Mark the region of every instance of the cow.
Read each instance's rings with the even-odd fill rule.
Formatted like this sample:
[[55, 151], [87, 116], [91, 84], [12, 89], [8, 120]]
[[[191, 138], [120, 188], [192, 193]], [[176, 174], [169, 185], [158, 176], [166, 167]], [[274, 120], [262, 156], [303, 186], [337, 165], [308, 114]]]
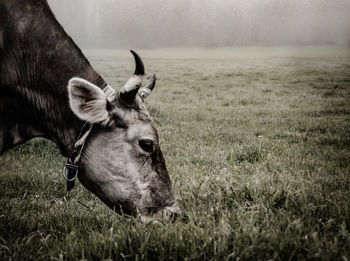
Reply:
[[143, 102], [153, 89], [156, 81], [155, 75], [146, 86], [142, 87], [142, 80], [145, 73], [143, 62], [137, 53], [132, 51], [136, 65], [135, 73], [126, 84], [116, 91], [94, 70], [81, 51], [57, 21], [46, 0], [7, 0], [0, 2], [0, 154], [35, 137], [43, 137], [53, 141], [59, 149], [62, 155], [69, 158], [64, 173], [70, 188], [76, 175], [85, 187], [100, 198], [105, 204], [119, 213], [147, 218], [158, 218], [166, 216], [179, 215], [181, 211], [173, 191], [171, 182], [159, 144], [157, 131], [153, 121]]

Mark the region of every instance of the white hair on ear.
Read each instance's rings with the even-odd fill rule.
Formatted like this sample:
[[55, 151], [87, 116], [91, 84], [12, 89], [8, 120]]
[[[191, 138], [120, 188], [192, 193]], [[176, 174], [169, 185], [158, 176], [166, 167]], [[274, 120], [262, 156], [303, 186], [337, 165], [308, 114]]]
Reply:
[[92, 83], [79, 77], [75, 77], [69, 80], [68, 88], [69, 100], [70, 106], [75, 115], [82, 120], [92, 123], [100, 123], [104, 125], [108, 123], [109, 117], [109, 113], [107, 109], [107, 98], [104, 92], [98, 87]]
[[111, 102], [115, 99], [116, 93], [116, 91], [109, 85], [108, 85], [103, 89], [103, 93], [104, 92], [106, 96], [108, 101]]

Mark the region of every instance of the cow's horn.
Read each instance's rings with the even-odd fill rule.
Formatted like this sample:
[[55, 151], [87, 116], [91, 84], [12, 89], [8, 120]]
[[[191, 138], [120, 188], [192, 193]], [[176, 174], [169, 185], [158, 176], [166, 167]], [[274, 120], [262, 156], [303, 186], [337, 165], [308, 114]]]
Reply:
[[134, 100], [137, 93], [142, 84], [143, 77], [144, 73], [144, 66], [142, 60], [137, 53], [132, 50], [131, 51], [132, 55], [133, 54], [135, 61], [135, 70], [134, 74], [122, 88], [120, 91], [120, 98], [124, 101], [128, 103], [130, 103]]
[[156, 80], [156, 76], [157, 75], [153, 74], [152, 78], [150, 83], [149, 83], [145, 86], [141, 88], [140, 88], [139, 92], [138, 92], [142, 99], [144, 99], [149, 96], [150, 92], [151, 93], [155, 86]]
[[144, 65], [141, 58], [140, 57], [135, 51], [131, 50], [130, 51], [133, 55], [135, 60], [135, 64], [136, 64], [134, 75], [144, 75], [145, 73], [144, 69]]

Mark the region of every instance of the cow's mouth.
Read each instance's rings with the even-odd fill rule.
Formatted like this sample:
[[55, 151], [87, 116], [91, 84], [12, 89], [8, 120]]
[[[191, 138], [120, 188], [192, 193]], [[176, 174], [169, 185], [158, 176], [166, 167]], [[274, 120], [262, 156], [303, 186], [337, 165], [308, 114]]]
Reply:
[[178, 203], [176, 200], [171, 206], [168, 206], [150, 215], [142, 215], [142, 214], [138, 216], [141, 222], [143, 223], [156, 222], [162, 220], [170, 220], [175, 221], [181, 214], [182, 213]]

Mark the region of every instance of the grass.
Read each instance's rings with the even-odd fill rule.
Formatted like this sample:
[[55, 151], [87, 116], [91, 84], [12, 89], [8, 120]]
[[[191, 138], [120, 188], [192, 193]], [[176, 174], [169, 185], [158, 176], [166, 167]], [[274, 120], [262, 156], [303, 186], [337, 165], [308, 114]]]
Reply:
[[[158, 79], [156, 90], [147, 100], [147, 105], [156, 123], [159, 132], [161, 145], [182, 210], [189, 216], [188, 221], [164, 222], [156, 224], [141, 224], [137, 220], [115, 214], [79, 184], [70, 194], [66, 192], [61, 170], [65, 160], [52, 142], [42, 139], [34, 139], [0, 156], [0, 260], [99, 260], [103, 259], [132, 260], [350, 260], [350, 54], [343, 51], [338, 55], [335, 47], [329, 55], [314, 51], [309, 57], [307, 49], [300, 49], [301, 56], [292, 54], [298, 49], [293, 47], [293, 52], [274, 52], [270, 47], [267, 55], [262, 47], [249, 58], [238, 54], [243, 48], [222, 50], [216, 59], [215, 51], [197, 50], [201, 54], [188, 52], [190, 59], [183, 57], [176, 58], [169, 50], [144, 51], [146, 68], [149, 73], [156, 72]], [[133, 69], [132, 58], [113, 51], [86, 52], [94, 66], [112, 86], [121, 86], [126, 81]]]

